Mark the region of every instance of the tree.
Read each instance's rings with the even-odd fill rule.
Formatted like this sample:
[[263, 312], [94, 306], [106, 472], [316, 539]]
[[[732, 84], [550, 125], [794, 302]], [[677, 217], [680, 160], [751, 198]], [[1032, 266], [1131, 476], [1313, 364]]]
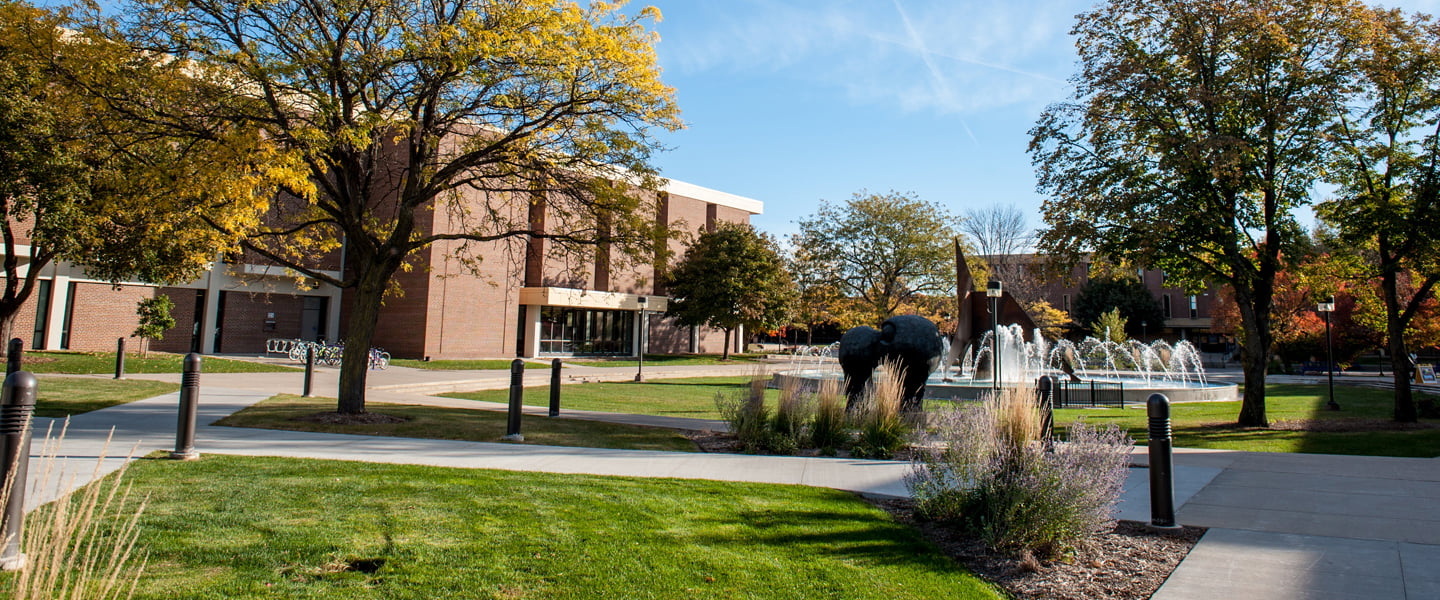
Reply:
[[1129, 337], [1125, 332], [1128, 320], [1119, 309], [1111, 309], [1098, 315], [1094, 321], [1089, 324], [1089, 328], [1104, 341], [1116, 343], [1124, 343]]
[[828, 276], [832, 269], [824, 257], [815, 256], [806, 248], [794, 247], [786, 260], [787, 270], [796, 287], [798, 295], [794, 308], [794, 323], [806, 329], [807, 337], [806, 345], [813, 344], [813, 329], [820, 324], [845, 320], [843, 314], [845, 309], [844, 298], [840, 288]]
[[1131, 272], [1129, 276], [1104, 276], [1090, 279], [1082, 286], [1073, 303], [1071, 312], [1075, 322], [1086, 325], [1097, 338], [1105, 335], [1105, 330], [1097, 330], [1091, 325], [1099, 320], [1102, 314], [1115, 310], [1121, 315], [1123, 323], [1129, 323], [1125, 331], [1112, 331], [1111, 336], [1118, 335], [1123, 339], [1127, 336], [1138, 337], [1142, 332], [1141, 322], [1154, 327], [1157, 332], [1163, 327], [1165, 316], [1162, 308], [1147, 288]]
[[[1317, 206], [1319, 215], [1339, 230], [1341, 238], [1369, 255], [1370, 276], [1379, 279], [1379, 297], [1383, 304], [1383, 327], [1392, 357], [1408, 356], [1407, 331], [1425, 303], [1433, 299], [1440, 279], [1440, 175], [1440, 98], [1433, 92], [1440, 83], [1440, 34], [1426, 16], [1405, 17], [1402, 12], [1361, 7], [1353, 34], [1357, 50], [1350, 63], [1359, 89], [1356, 105], [1339, 114], [1331, 131], [1337, 146], [1328, 175], [1339, 186], [1336, 197]], [[1411, 390], [1412, 368], [1406, 360], [1396, 360], [1392, 379], [1395, 389], [1394, 420], [1415, 423], [1419, 417]]]
[[1326, 132], [1340, 98], [1347, 45], [1342, 32], [1352, 16], [1348, 0], [1242, 0], [1218, 3], [1201, 0], [1113, 0], [1079, 16], [1074, 30], [1080, 61], [1072, 100], [1048, 107], [1032, 131], [1031, 156], [1038, 168], [1039, 190], [1051, 196], [1042, 207], [1049, 227], [1042, 233], [1040, 247], [1071, 260], [1090, 250], [1165, 270], [1174, 282], [1195, 293], [1209, 284], [1229, 285], [1234, 291], [1246, 340], [1241, 352], [1245, 381], [1239, 424], [1265, 426], [1265, 369], [1272, 342], [1269, 319], [1275, 275], [1302, 234], [1291, 212], [1306, 203], [1328, 147]]
[[667, 311], [683, 325], [694, 326], [705, 325], [725, 330], [725, 343], [722, 359], [728, 360], [732, 333], [739, 325], [751, 330], [765, 330], [777, 328], [789, 321], [796, 298], [795, 287], [772, 238], [755, 231], [750, 225], [722, 223], [713, 231], [702, 232], [670, 274], [668, 288], [672, 298]]
[[142, 356], [148, 355], [149, 340], [162, 340], [165, 331], [175, 327], [176, 321], [171, 315], [174, 305], [168, 295], [159, 294], [153, 297], [140, 300], [137, 305], [138, 325], [132, 335], [142, 338]]
[[0, 223], [4, 239], [4, 289], [0, 296], [0, 339], [10, 338], [17, 311], [33, 293], [42, 270], [57, 259], [81, 264], [89, 275], [116, 283], [132, 277], [161, 284], [194, 279], [206, 268], [218, 250], [236, 241], [207, 227], [198, 214], [226, 223], [255, 217], [258, 209], [254, 194], [266, 178], [252, 174], [247, 158], [254, 145], [238, 153], [220, 152], [209, 143], [179, 147], [149, 136], [107, 136], [108, 126], [125, 118], [88, 92], [101, 83], [117, 93], [144, 98], [168, 81], [148, 68], [152, 62], [96, 35], [96, 31], [74, 29], [68, 12], [38, 9], [19, 2], [0, 1], [0, 168]]
[[1042, 299], [1043, 291], [1041, 276], [1045, 269], [1038, 255], [1033, 253], [1036, 232], [1028, 226], [1024, 212], [1012, 204], [996, 204], [985, 208], [967, 210], [959, 228], [975, 246], [988, 265], [991, 277], [1002, 281], [1005, 290], [1015, 296], [1018, 302], [1027, 306]]
[[[649, 156], [660, 148], [650, 130], [681, 128], [672, 89], [662, 84], [646, 22], [660, 16], [652, 7], [627, 16], [615, 4], [595, 3], [586, 8], [565, 0], [508, 0], [504, 2], [364, 0], [281, 0], [246, 4], [214, 0], [137, 0], [129, 6], [125, 37], [146, 49], [167, 53], [193, 77], [184, 98], [144, 99], [108, 98], [181, 143], [213, 140], [213, 122], [256, 131], [279, 148], [266, 166], [299, 165], [304, 175], [286, 184], [263, 221], [247, 229], [215, 222], [222, 231], [246, 233], [245, 250], [321, 282], [351, 290], [337, 405], [338, 413], [363, 413], [368, 355], [384, 295], [399, 292], [393, 276], [414, 266], [416, 254], [438, 242], [478, 273], [479, 261], [526, 240], [544, 240], [549, 253], [578, 253], [602, 244], [631, 261], [656, 248], [653, 190], [659, 185]], [[337, 276], [324, 270], [315, 257], [342, 250], [345, 270]], [[532, 227], [538, 213], [546, 227]]]
[[1025, 309], [1043, 335], [1048, 339], [1055, 340], [1063, 337], [1066, 325], [1073, 321], [1067, 312], [1055, 308], [1049, 302], [1042, 299], [1034, 301], [1025, 305]]
[[859, 309], [845, 327], [866, 324], [875, 325], [898, 312], [902, 305], [924, 295], [953, 295], [954, 269], [951, 240], [956, 236], [948, 224], [953, 220], [943, 206], [922, 200], [913, 194], [872, 194], [861, 191], [839, 207], [822, 200], [818, 213], [799, 221], [800, 232], [792, 238], [796, 250], [817, 258], [812, 264], [823, 270], [824, 279], [839, 288], [845, 297], [858, 300]]

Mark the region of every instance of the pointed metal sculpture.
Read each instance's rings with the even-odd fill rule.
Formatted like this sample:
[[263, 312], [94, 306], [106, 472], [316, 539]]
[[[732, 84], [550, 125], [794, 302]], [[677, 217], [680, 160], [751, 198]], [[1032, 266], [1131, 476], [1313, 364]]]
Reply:
[[[971, 345], [992, 327], [990, 306], [984, 292], [975, 290], [974, 279], [957, 238], [954, 242], [956, 261], [956, 278], [957, 318], [956, 329], [949, 352], [941, 368], [947, 369], [956, 362]], [[999, 313], [1001, 317], [1000, 323], [1004, 325], [1017, 324], [1028, 332], [1036, 327], [1033, 320], [1010, 292], [1004, 291], [1000, 303]], [[976, 373], [979, 378], [988, 377], [987, 373]]]

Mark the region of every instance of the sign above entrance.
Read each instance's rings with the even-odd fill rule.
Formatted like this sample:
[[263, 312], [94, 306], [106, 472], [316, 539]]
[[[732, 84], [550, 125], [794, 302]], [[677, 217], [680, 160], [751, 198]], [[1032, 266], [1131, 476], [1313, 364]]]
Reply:
[[[553, 287], [527, 287], [520, 289], [519, 304], [537, 306], [554, 306], [580, 308], [624, 310], [641, 310], [639, 299], [642, 295], [633, 294]], [[651, 312], [664, 312], [668, 307], [668, 298], [664, 296], [646, 295], [647, 300], [643, 308]]]

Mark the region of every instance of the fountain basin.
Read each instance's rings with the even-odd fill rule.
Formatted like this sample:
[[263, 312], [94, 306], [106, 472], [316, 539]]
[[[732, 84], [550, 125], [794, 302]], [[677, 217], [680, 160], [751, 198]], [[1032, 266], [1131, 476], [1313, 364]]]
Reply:
[[[1072, 397], [1076, 394], [1089, 395], [1091, 384], [1118, 392], [1125, 405], [1144, 405], [1151, 394], [1162, 393], [1172, 402], [1238, 401], [1238, 385], [1231, 383], [1201, 383], [1193, 381], [1172, 381], [1126, 377], [1115, 374], [1106, 374], [1088, 378], [1080, 382], [1061, 382], [1071, 390]], [[976, 400], [994, 390], [994, 383], [988, 379], [974, 380], [967, 377], [953, 377], [948, 380], [935, 373], [926, 384], [925, 399]], [[841, 372], [819, 369], [796, 369], [774, 373], [771, 383], [775, 386], [797, 385], [803, 390], [814, 390], [822, 380], [840, 381], [843, 376]], [[1018, 381], [1001, 381], [1001, 387], [1012, 388], [1019, 385]], [[1026, 384], [1032, 386], [1036, 383], [1031, 381]], [[1066, 378], [1062, 373], [1056, 377]]]

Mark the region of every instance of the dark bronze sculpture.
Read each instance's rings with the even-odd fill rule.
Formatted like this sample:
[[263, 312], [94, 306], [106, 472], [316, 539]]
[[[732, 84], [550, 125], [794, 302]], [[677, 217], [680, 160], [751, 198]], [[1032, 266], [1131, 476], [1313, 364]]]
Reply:
[[902, 412], [916, 412], [922, 409], [927, 377], [939, 366], [943, 349], [939, 329], [928, 319], [914, 315], [899, 315], [886, 320], [879, 330], [866, 326], [852, 328], [842, 336], [838, 353], [838, 359], [846, 377], [847, 410], [853, 410], [860, 401], [871, 378], [872, 372], [882, 360], [894, 360], [904, 371], [901, 407]]

